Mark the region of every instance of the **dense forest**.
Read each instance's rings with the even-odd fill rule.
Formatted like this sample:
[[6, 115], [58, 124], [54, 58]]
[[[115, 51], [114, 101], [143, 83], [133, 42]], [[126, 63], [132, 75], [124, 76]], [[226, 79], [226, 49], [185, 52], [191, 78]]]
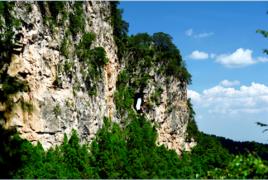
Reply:
[[[155, 128], [147, 119], [140, 115], [132, 116], [129, 123], [123, 130], [118, 124], [114, 123], [109, 119], [104, 119], [105, 124], [91, 144], [80, 144], [77, 134], [75, 130], [69, 139], [65, 135], [64, 142], [60, 145], [45, 151], [41, 144], [33, 145], [29, 142], [20, 138], [14, 130], [5, 130], [1, 127], [0, 156], [1, 178], [267, 178], [268, 170], [268, 163], [266, 158], [267, 146], [256, 143], [247, 144], [226, 140], [196, 131], [197, 146], [190, 152], [185, 152], [179, 157], [173, 150], [169, 150], [162, 146], [156, 146], [157, 133]], [[240, 147], [238, 151], [231, 149], [236, 146]], [[246, 144], [247, 151], [241, 145]]]
[[[268, 178], [268, 145], [261, 144], [253, 142], [237, 142], [220, 137], [206, 134], [199, 131], [195, 122], [195, 114], [189, 99], [188, 104], [190, 111], [189, 121], [187, 131], [189, 138], [196, 139], [197, 145], [189, 152], [184, 152], [179, 157], [174, 150], [169, 150], [165, 147], [156, 145], [157, 134], [156, 127], [144, 116], [135, 112], [132, 106], [133, 102], [133, 87], [140, 86], [139, 82], [144, 82], [144, 77], [140, 77], [142, 81], [132, 83], [126, 89], [124, 85], [127, 83], [128, 76], [132, 76], [131, 69], [126, 69], [126, 71], [122, 72], [117, 83], [118, 90], [115, 99], [117, 108], [120, 112], [127, 111], [129, 115], [126, 121], [129, 122], [125, 127], [121, 127], [116, 123], [112, 122], [110, 118], [104, 118], [104, 125], [98, 132], [95, 138], [91, 144], [81, 144], [76, 131], [74, 130], [71, 137], [65, 136], [62, 144], [45, 151], [41, 144], [34, 145], [26, 140], [20, 138], [15, 129], [7, 130], [0, 126], [0, 178], [63, 178], [150, 178]], [[119, 51], [119, 57], [122, 57], [125, 52], [129, 51], [133, 52], [134, 56], [144, 56], [146, 60], [145, 66], [159, 64], [165, 64], [160, 73], [170, 76], [175, 76], [183, 80], [188, 84], [191, 82], [191, 76], [182, 60], [179, 51], [172, 42], [172, 38], [168, 35], [162, 32], [156, 33], [151, 36], [145, 33], [128, 36], [128, 25], [122, 18], [122, 11], [117, 8], [117, 3], [112, 2], [112, 22], [114, 29], [114, 35]], [[87, 57], [87, 52], [80, 51], [81, 58]], [[92, 39], [91, 34], [83, 39]], [[81, 47], [87, 42], [80, 41]], [[96, 54], [102, 54], [102, 50], [96, 52]], [[100, 64], [105, 64], [105, 61], [99, 61]], [[4, 5], [0, 4], [0, 11]], [[0, 38], [2, 42], [7, 39]], [[1, 42], [0, 45], [5, 44]]]

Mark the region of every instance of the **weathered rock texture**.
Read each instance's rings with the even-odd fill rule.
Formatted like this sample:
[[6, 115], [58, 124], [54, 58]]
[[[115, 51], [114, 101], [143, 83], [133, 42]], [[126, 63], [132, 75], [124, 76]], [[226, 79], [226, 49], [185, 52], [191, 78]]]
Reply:
[[150, 108], [148, 112], [148, 119], [152, 119], [157, 126], [157, 130], [159, 135], [158, 144], [164, 144], [167, 148], [176, 150], [179, 155], [183, 150], [189, 150], [196, 144], [193, 142], [185, 142], [186, 137], [186, 133], [189, 116], [187, 101], [187, 97], [186, 92], [187, 94], [186, 84], [183, 83], [174, 78], [170, 78], [167, 83], [167, 79], [155, 75], [153, 79], [147, 87], [145, 97], [145, 103], [150, 101], [150, 95], [156, 92], [156, 88], [162, 87], [162, 92], [156, 105], [153, 105], [153, 108]]
[[[65, 133], [69, 135], [72, 129], [76, 129], [83, 141], [91, 141], [102, 124], [105, 116], [109, 117], [114, 121], [120, 122], [120, 119], [116, 118], [116, 110], [114, 102], [114, 93], [116, 89], [116, 83], [118, 74], [121, 66], [118, 61], [117, 56], [117, 48], [113, 36], [113, 29], [110, 20], [111, 15], [110, 8], [110, 2], [102, 2], [94, 1], [83, 3], [83, 11], [85, 19], [85, 27], [82, 33], [77, 33], [74, 37], [68, 36], [70, 43], [68, 49], [72, 55], [83, 33], [90, 32], [94, 32], [97, 38], [89, 48], [100, 47], [104, 48], [109, 61], [105, 66], [102, 71], [101, 77], [97, 84], [97, 95], [89, 95], [86, 90], [86, 85], [81, 74], [83, 67], [75, 54], [67, 58], [59, 51], [68, 27], [69, 21], [61, 21], [62, 15], [57, 16], [59, 22], [64, 22], [63, 25], [56, 25], [53, 27], [45, 23], [45, 19], [39, 4], [36, 2], [16, 2], [12, 13], [15, 18], [19, 19], [21, 23], [20, 27], [16, 29], [14, 37], [19, 34], [19, 38], [16, 43], [20, 44], [20, 48], [14, 49], [15, 53], [13, 55], [7, 71], [8, 75], [19, 79], [25, 82], [30, 86], [28, 92], [20, 92], [12, 96], [12, 101], [15, 104], [9, 112], [5, 108], [5, 104], [0, 104], [0, 111], [6, 111], [4, 114], [5, 120], [5, 127], [16, 127], [23, 137], [34, 143], [38, 141], [46, 148], [50, 147], [61, 142]], [[145, 113], [148, 118], [158, 126], [157, 130], [159, 134], [158, 143], [166, 145], [168, 148], [175, 149], [179, 154], [182, 149], [188, 149], [189, 144], [185, 143], [186, 129], [188, 117], [188, 112], [186, 90], [186, 84], [171, 78], [167, 84], [165, 77], [158, 76], [156, 73], [152, 72], [152, 79], [145, 90], [145, 102], [148, 102], [156, 88], [160, 87], [162, 90], [160, 102]], [[72, 61], [74, 63], [68, 73], [62, 71], [64, 63]], [[32, 106], [32, 111], [25, 111], [19, 102], [29, 102]], [[67, 12], [74, 12], [74, 3], [69, 2], [64, 5]], [[60, 87], [54, 84], [58, 78], [61, 82]], [[49, 11], [47, 6], [44, 6], [46, 11]]]
[[[179, 155], [183, 151], [189, 151], [197, 144], [193, 139], [186, 141], [187, 133], [187, 127], [189, 120], [189, 108], [187, 102], [187, 86], [186, 82], [184, 82], [173, 76], [167, 76], [160, 72], [163, 65], [156, 65], [148, 67], [143, 65], [144, 61], [137, 61], [131, 56], [126, 57], [124, 63], [125, 61], [124, 67], [134, 69], [134, 72], [130, 78], [130, 82], [133, 83], [138, 79], [145, 74], [149, 75], [146, 85], [143, 87], [135, 89], [135, 93], [144, 93], [143, 97], [144, 101], [142, 108], [143, 109], [142, 114], [143, 114], [156, 125], [158, 135], [157, 144], [166, 146], [169, 149], [174, 149]], [[136, 65], [131, 64], [131, 61], [136, 62]]]

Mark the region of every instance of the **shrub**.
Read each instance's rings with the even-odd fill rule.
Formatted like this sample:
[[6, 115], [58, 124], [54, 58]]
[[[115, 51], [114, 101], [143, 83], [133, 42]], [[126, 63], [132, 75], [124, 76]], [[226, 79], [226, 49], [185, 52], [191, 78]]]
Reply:
[[103, 66], [108, 63], [108, 59], [107, 59], [105, 50], [101, 47], [97, 47], [93, 49], [90, 49], [92, 42], [95, 38], [95, 35], [91, 33], [85, 33], [82, 37], [77, 47], [77, 55], [79, 59], [82, 63], [84, 67], [81, 72], [87, 88], [89, 96], [96, 95], [97, 91], [97, 84], [101, 76]]
[[226, 168], [224, 169], [215, 168], [214, 170], [208, 171], [208, 177], [219, 178], [224, 179], [228, 178], [229, 179], [246, 179], [267, 179], [268, 177], [268, 166], [264, 164], [264, 163], [260, 158], [256, 157], [255, 157], [251, 154], [245, 156], [240, 155], [236, 155], [234, 159], [230, 162]]
[[78, 1], [74, 3], [74, 13], [70, 14], [69, 16], [70, 26], [70, 30], [73, 36], [74, 36], [79, 32], [83, 32], [85, 24], [84, 14], [83, 9], [83, 2], [78, 2]]
[[61, 44], [60, 49], [61, 54], [66, 58], [69, 58], [69, 42], [68, 37], [65, 36]]
[[58, 104], [54, 107], [53, 112], [56, 117], [58, 117], [60, 114], [61, 116], [61, 109], [59, 104]]

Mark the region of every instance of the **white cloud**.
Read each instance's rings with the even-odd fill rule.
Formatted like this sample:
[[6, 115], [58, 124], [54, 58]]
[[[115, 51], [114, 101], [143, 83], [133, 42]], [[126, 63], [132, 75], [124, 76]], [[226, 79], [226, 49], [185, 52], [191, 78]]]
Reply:
[[[240, 48], [230, 54], [224, 54], [216, 55], [214, 56], [216, 60], [215, 61], [229, 68], [239, 68], [251, 65], [258, 63], [264, 63], [268, 62], [268, 58], [266, 57], [260, 57], [254, 58], [252, 55], [253, 51], [249, 49], [246, 49]], [[212, 59], [212, 56], [211, 57]]]
[[257, 60], [258, 62], [262, 62], [263, 63], [268, 62], [268, 58], [264, 57], [258, 57]]
[[209, 53], [197, 50], [193, 51], [188, 57], [191, 59], [198, 60], [210, 59], [214, 59], [215, 61], [216, 62], [223, 65], [228, 68], [240, 68], [255, 64], [260, 63], [266, 63], [268, 62], [268, 58], [266, 57], [258, 57], [254, 58], [253, 55], [252, 57], [253, 51], [249, 49], [238, 48], [238, 49], [233, 52], [234, 53], [225, 54], [221, 54]]
[[[226, 87], [226, 85], [238, 85], [238, 81], [232, 81], [224, 80], [219, 83], [219, 85], [213, 87], [205, 90], [203, 92], [199, 93], [193, 90], [188, 90], [188, 97], [191, 98], [193, 103], [196, 108], [202, 109], [211, 114], [231, 114], [248, 113], [248, 114], [264, 112], [268, 113], [268, 86], [262, 84], [256, 83], [252, 83], [248, 86], [243, 85], [238, 88]], [[242, 116], [247, 114], [241, 114]]]
[[196, 115], [195, 117], [198, 126], [201, 131], [211, 134], [215, 134], [219, 136], [222, 136], [236, 140], [241, 141], [249, 140], [250, 141], [254, 140], [263, 143], [267, 143], [267, 134], [262, 133], [263, 129], [256, 125], [256, 122], [268, 123], [268, 86], [263, 84], [253, 82], [249, 85], [242, 85], [235, 87], [224, 87], [221, 82], [219, 84], [211, 88], [206, 89], [202, 92], [198, 92], [193, 90], [188, 90], [188, 97], [191, 98]]
[[201, 98], [200, 94], [195, 91], [191, 90], [187, 90], [187, 96], [190, 98], [192, 98], [190, 99], [196, 102], [201, 100]]
[[192, 36], [193, 32], [193, 29], [189, 29], [185, 31], [185, 34], [188, 36]]
[[208, 59], [209, 56], [208, 53], [196, 50], [192, 52], [189, 56], [189, 58], [193, 59], [198, 60]]
[[214, 35], [214, 32], [206, 32], [198, 33], [194, 33], [194, 30], [191, 28], [185, 31], [185, 35], [190, 37], [193, 36], [195, 38], [204, 38]]
[[200, 33], [195, 35], [194, 37], [197, 38], [204, 38], [214, 35], [214, 33], [212, 32], [203, 32], [205, 33]]
[[240, 85], [240, 81], [234, 80], [235, 81], [224, 80], [220, 82], [219, 85], [226, 87], [230, 87]]
[[231, 68], [235, 68], [242, 67], [254, 64], [257, 63], [253, 60], [252, 55], [252, 50], [248, 49], [239, 48], [234, 52], [230, 54], [222, 54], [217, 56], [215, 61], [227, 67]]

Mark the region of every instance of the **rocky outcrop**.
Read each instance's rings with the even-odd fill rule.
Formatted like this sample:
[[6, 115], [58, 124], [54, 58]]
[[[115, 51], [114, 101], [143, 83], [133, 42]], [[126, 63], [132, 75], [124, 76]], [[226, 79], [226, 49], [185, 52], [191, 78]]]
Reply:
[[[173, 149], [179, 154], [184, 150], [188, 151], [196, 145], [193, 139], [191, 142], [186, 142], [187, 128], [189, 116], [189, 112], [187, 102], [186, 87], [186, 83], [182, 82], [175, 78], [168, 79], [155, 75], [145, 90], [145, 103], [152, 103], [152, 107], [148, 109], [147, 118], [153, 120], [156, 125], [158, 133], [158, 137], [157, 142], [160, 145], [165, 145], [169, 149]], [[152, 96], [154, 96], [157, 91], [160, 91], [157, 98], [153, 103], [152, 101]], [[161, 91], [157, 89], [161, 87]]]
[[[122, 68], [121, 72], [127, 69], [130, 71], [130, 82], [129, 86], [135, 86], [134, 89], [135, 93], [139, 93], [143, 94], [142, 114], [155, 125], [158, 133], [158, 137], [157, 141], [158, 145], [163, 145], [170, 149], [174, 149], [179, 155], [183, 151], [190, 151], [196, 144], [195, 140], [187, 137], [187, 127], [189, 120], [189, 109], [187, 101], [187, 83], [174, 76], [166, 76], [163, 72], [163, 65], [158, 65], [144, 66], [146, 59], [137, 59], [131, 55], [124, 58], [125, 63]], [[139, 83], [142, 81], [146, 81], [146, 83]], [[140, 85], [136, 87], [137, 81]], [[120, 117], [123, 119], [125, 117]]]
[[[117, 113], [114, 98], [119, 71], [123, 70], [125, 65], [119, 64], [117, 53], [117, 47], [114, 40], [111, 19], [110, 2], [88, 1], [83, 3], [68, 2], [55, 6], [60, 8], [51, 8], [48, 3], [36, 2], [16, 2], [10, 13], [19, 23], [16, 28], [12, 28], [14, 41], [14, 45], [10, 61], [7, 65], [3, 66], [1, 72], [5, 69], [8, 77], [13, 77], [28, 85], [27, 91], [20, 91], [8, 97], [10, 106], [4, 102], [0, 102], [0, 110], [3, 114], [5, 128], [16, 127], [22, 137], [34, 143], [39, 142], [46, 148], [59, 144], [63, 139], [64, 133], [69, 135], [72, 129], [76, 129], [82, 141], [90, 142], [102, 126], [104, 116], [109, 117], [115, 122], [123, 123]], [[145, 116], [156, 124], [159, 135], [157, 143], [166, 145], [169, 149], [174, 149], [179, 153], [183, 150], [191, 148], [194, 144], [185, 142], [188, 113], [186, 89], [186, 84], [174, 78], [168, 78], [158, 75], [152, 67], [150, 74], [151, 78], [144, 90], [146, 109]], [[85, 79], [85, 69], [92, 68], [89, 64], [85, 64], [78, 56], [76, 51], [85, 33], [91, 33], [95, 35], [95, 39], [87, 49], [93, 49], [100, 46], [105, 50], [108, 61], [99, 71], [100, 78], [94, 80], [96, 88], [93, 94], [88, 92], [88, 87], [94, 79]], [[74, 15], [79, 18], [76, 12], [80, 13], [83, 28], [74, 33], [71, 28], [73, 22], [70, 17]], [[158, 97], [154, 97], [154, 103], [151, 98], [158, 92]]]
[[[14, 103], [23, 100], [32, 104], [33, 110], [25, 113], [19, 105], [14, 106], [12, 112], [14, 114], [6, 116], [7, 120], [6, 127], [16, 127], [23, 137], [33, 142], [39, 141], [47, 148], [62, 141], [64, 133], [70, 134], [72, 129], [77, 129], [82, 139], [89, 141], [94, 137], [97, 131], [102, 125], [104, 116], [112, 117], [115, 110], [113, 102], [113, 96], [117, 75], [117, 57], [116, 53], [117, 49], [113, 39], [113, 30], [109, 21], [110, 15], [109, 6], [109, 2], [101, 2], [94, 1], [82, 3], [82, 5], [85, 27], [83, 33], [94, 33], [96, 37], [90, 48], [99, 47], [103, 47], [109, 60], [101, 72], [101, 77], [97, 84], [96, 96], [89, 96], [85, 89], [86, 83], [83, 79], [81, 72], [82, 67], [76, 55], [69, 58], [64, 57], [60, 49], [64, 39], [64, 35], [69, 26], [57, 26], [57, 24], [47, 24], [38, 3], [17, 2], [13, 9], [14, 17], [20, 20], [22, 24], [14, 34], [20, 34], [20, 39], [16, 42], [22, 44], [22, 48], [17, 50], [18, 52], [12, 56], [11, 62], [8, 68], [8, 75], [14, 77], [21, 79], [29, 85], [29, 92], [19, 93], [13, 99]], [[74, 37], [68, 37], [72, 44], [68, 47], [68, 51], [74, 51], [82, 36], [82, 33], [77, 33]], [[59, 72], [66, 62], [73, 62], [71, 70], [72, 78], [70, 78], [64, 73]], [[65, 3], [66, 13], [73, 11], [74, 7], [74, 3]], [[62, 85], [57, 87], [54, 82], [59, 77]], [[45, 3], [44, 7], [49, 14], [48, 6]], [[55, 30], [51, 31], [53, 25]], [[70, 23], [67, 19], [66, 24]]]

